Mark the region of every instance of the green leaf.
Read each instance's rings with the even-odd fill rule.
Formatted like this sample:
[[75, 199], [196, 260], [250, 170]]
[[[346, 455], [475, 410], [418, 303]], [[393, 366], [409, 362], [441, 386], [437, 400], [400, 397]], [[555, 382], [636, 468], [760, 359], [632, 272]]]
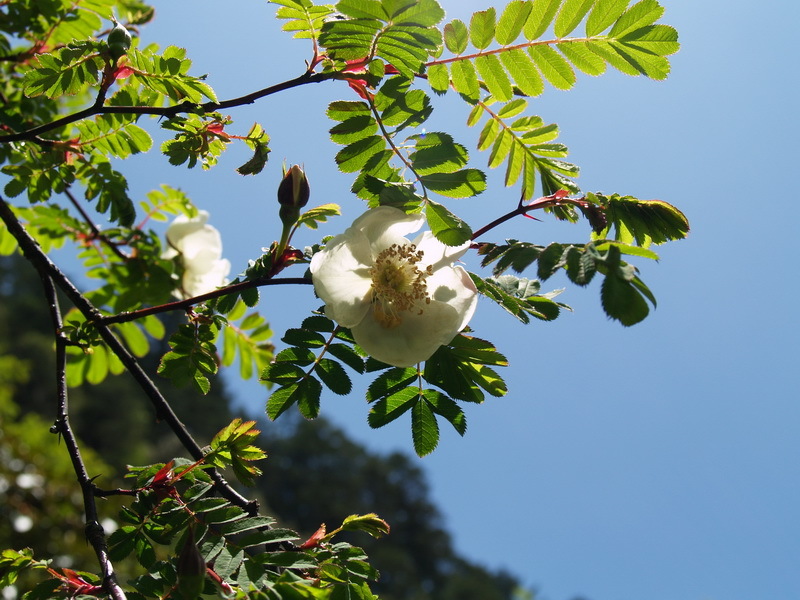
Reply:
[[89, 87], [97, 84], [102, 62], [99, 42], [73, 42], [48, 54], [39, 54], [36, 58], [38, 66], [26, 72], [22, 84], [23, 91], [26, 96], [31, 97], [42, 95], [52, 99], [65, 95], [75, 95]]
[[341, 171], [347, 173], [355, 172], [363, 170], [369, 161], [376, 155], [383, 152], [386, 148], [386, 143], [383, 137], [376, 135], [363, 138], [349, 145], [338, 152], [335, 159]]
[[442, 205], [432, 201], [428, 201], [426, 208], [426, 217], [432, 232], [437, 239], [446, 245], [451, 246], [458, 246], [468, 241], [472, 236], [472, 231], [466, 222], [457, 217]]
[[576, 78], [574, 72], [568, 62], [555, 50], [552, 47], [543, 45], [529, 47], [528, 52], [536, 65], [547, 81], [557, 89], [564, 90], [570, 89], [576, 83]]
[[561, 0], [532, 0], [532, 5], [531, 12], [524, 26], [524, 36], [530, 41], [538, 39], [546, 31], [553, 19], [561, 4]]
[[617, 320], [625, 326], [631, 326], [643, 320], [649, 313], [649, 306], [637, 287], [632, 282], [635, 276], [635, 270], [630, 265], [626, 265], [619, 260], [619, 250], [612, 246], [609, 250], [606, 262], [608, 271], [601, 287], [601, 299], [603, 308], [608, 316]]
[[162, 357], [157, 372], [163, 376], [168, 378], [178, 385], [184, 385], [190, 382], [194, 383], [195, 387], [204, 394], [208, 393], [211, 384], [207, 376], [217, 374], [217, 359], [216, 348], [213, 341], [217, 336], [217, 327], [208, 322], [181, 325], [168, 341], [171, 350]]
[[407, 387], [401, 389], [397, 392], [386, 397], [382, 398], [373, 404], [368, 415], [368, 425], [373, 428], [378, 428], [382, 427], [398, 418], [413, 407], [417, 402], [420, 396], [420, 390], [415, 387]]
[[186, 50], [175, 46], [169, 46], [159, 55], [155, 53], [157, 49], [152, 46], [141, 51], [136, 48], [131, 48], [127, 54], [127, 60], [133, 70], [130, 81], [143, 86], [167, 97], [175, 102], [184, 101], [200, 103], [205, 99], [217, 102], [216, 95], [211, 87], [204, 82], [204, 78], [189, 76], [188, 72], [191, 66], [191, 61], [186, 58]]
[[475, 196], [483, 192], [486, 188], [486, 177], [484, 173], [477, 169], [468, 168], [449, 173], [436, 173], [421, 176], [420, 180], [427, 189], [449, 198], [466, 198]]
[[347, 145], [368, 137], [374, 136], [378, 129], [378, 125], [371, 114], [358, 114], [341, 122], [330, 129], [331, 140], [338, 144]]
[[416, 149], [408, 156], [416, 173], [422, 176], [439, 173], [453, 173], [466, 164], [468, 160], [468, 153], [465, 147], [460, 144], [455, 143], [449, 134], [436, 132], [432, 132], [413, 136], [409, 139], [416, 141]]
[[689, 222], [685, 215], [674, 206], [659, 200], [642, 200], [629, 196], [588, 194], [587, 199], [602, 206], [608, 223], [607, 228], [595, 235], [596, 239], [603, 239], [614, 227], [616, 240], [626, 243], [634, 242], [640, 246], [646, 247], [652, 243], [659, 244], [685, 238], [689, 231]]
[[148, 352], [150, 348], [149, 343], [145, 334], [136, 323], [130, 322], [117, 324], [115, 327], [121, 334], [131, 352], [136, 356], [140, 358], [144, 357]]
[[412, 406], [412, 436], [415, 452], [421, 457], [428, 455], [435, 449], [438, 444], [439, 438], [439, 430], [437, 421], [429, 403], [421, 398]]
[[325, 204], [320, 206], [312, 208], [300, 215], [296, 223], [296, 226], [304, 225], [310, 229], [317, 229], [320, 223], [326, 223], [329, 217], [341, 215], [341, 210], [339, 206], [335, 204]]
[[600, 34], [618, 20], [628, 6], [629, 0], [597, 0], [586, 22], [586, 27], [585, 31], [587, 37], [592, 37]]
[[350, 17], [357, 18], [375, 19], [383, 21], [388, 21], [390, 17], [380, 2], [373, 0], [340, 0], [336, 5], [336, 10], [341, 13]]
[[337, 358], [354, 370], [359, 373], [363, 373], [365, 369], [364, 360], [353, 348], [345, 344], [333, 343], [328, 346], [328, 353]]
[[341, 365], [337, 362], [327, 358], [323, 358], [319, 360], [316, 368], [316, 372], [320, 379], [330, 390], [339, 395], [348, 395], [352, 389], [352, 382]]
[[389, 534], [390, 528], [387, 522], [380, 518], [374, 513], [362, 515], [350, 515], [342, 521], [341, 529], [345, 531], [362, 531], [367, 533], [373, 537], [378, 538]]
[[450, 71], [454, 89], [471, 103], [475, 103], [479, 99], [480, 93], [479, 83], [477, 73], [474, 66], [470, 60], [459, 60], [452, 63]]
[[253, 150], [254, 154], [248, 161], [236, 169], [240, 175], [254, 175], [260, 173], [264, 168], [268, 160], [268, 156], [271, 151], [268, 145], [270, 140], [269, 136], [258, 123], [254, 123], [247, 135], [245, 141], [249, 147]]
[[[263, 380], [272, 382], [282, 386], [287, 386], [295, 383], [305, 377], [306, 373], [299, 365], [307, 364], [302, 360], [289, 362], [285, 359], [290, 358], [284, 353], [287, 351], [282, 351], [276, 358], [276, 362], [272, 363], [265, 368], [261, 376]], [[313, 364], [317, 358], [311, 352], [311, 360], [308, 364]], [[291, 351], [302, 352], [302, 349], [286, 349]], [[284, 359], [277, 363], [277, 357], [281, 357]]]
[[450, 75], [446, 65], [442, 64], [436, 64], [428, 66], [427, 73], [428, 82], [433, 90], [438, 94], [444, 94], [449, 90], [450, 84]]
[[[306, 348], [290, 347], [282, 350], [274, 357], [274, 363], [287, 362], [302, 366], [307, 366], [314, 363], [316, 359], [314, 352]], [[269, 379], [265, 375], [264, 379]], [[268, 369], [275, 368], [273, 367], [268, 367]]]
[[651, 25], [663, 16], [664, 8], [655, 0], [643, 0], [630, 7], [616, 22], [608, 34], [608, 38], [618, 38], [624, 36], [641, 28]]
[[318, 414], [319, 403], [322, 389], [319, 381], [311, 376], [289, 386], [278, 389], [271, 395], [267, 403], [267, 415], [272, 420], [276, 419], [295, 403], [303, 403], [306, 409], [301, 411], [305, 417], [313, 412], [314, 406]]
[[[227, 536], [270, 526], [275, 522], [271, 517], [257, 516], [253, 516], [227, 524], [220, 528], [221, 533]], [[214, 566], [218, 566], [218, 561]]]
[[544, 90], [544, 86], [542, 78], [535, 64], [525, 51], [521, 49], [513, 49], [500, 54], [500, 60], [512, 78], [518, 89], [524, 94], [530, 96], [538, 96], [542, 94]]
[[293, 38], [310, 39], [316, 40], [323, 24], [333, 12], [331, 5], [323, 5], [315, 6], [309, 1], [304, 0], [296, 2], [292, 0], [270, 0], [283, 6], [276, 11], [277, 18], [288, 20], [282, 27], [282, 31], [294, 32]]
[[476, 12], [471, 17], [469, 30], [471, 43], [480, 50], [487, 48], [492, 43], [495, 34], [496, 18], [496, 13], [494, 7], [487, 10]]
[[325, 345], [325, 337], [318, 333], [304, 329], [293, 328], [286, 331], [282, 341], [290, 345], [309, 348], [322, 347]]
[[596, 0], [564, 0], [562, 7], [556, 19], [554, 26], [554, 32], [557, 38], [562, 38], [568, 35], [577, 27], [592, 6]]
[[466, 50], [469, 40], [469, 32], [465, 23], [460, 20], [456, 19], [445, 25], [444, 30], [444, 42], [448, 50], [454, 54], [461, 54]]
[[588, 42], [575, 41], [558, 44], [558, 49], [570, 63], [586, 74], [593, 76], [597, 76], [603, 74], [606, 69], [606, 64], [602, 57], [592, 51]]
[[490, 93], [496, 100], [503, 102], [511, 100], [513, 96], [513, 92], [511, 82], [506, 74], [500, 59], [495, 54], [478, 56], [475, 60], [475, 65]]
[[419, 376], [416, 368], [410, 368], [393, 367], [379, 375], [369, 386], [366, 395], [367, 402], [372, 402], [376, 400], [387, 396], [404, 389], [408, 389], [409, 384]]
[[434, 390], [425, 390], [423, 394], [424, 399], [429, 403], [434, 413], [445, 418], [461, 436], [465, 435], [467, 427], [466, 416], [457, 403], [450, 398], [439, 392]]
[[560, 305], [548, 297], [539, 294], [540, 286], [538, 281], [520, 278], [510, 275], [501, 275], [495, 278], [483, 279], [474, 274], [470, 274], [479, 292], [497, 303], [505, 310], [525, 324], [530, 322], [530, 316], [547, 321], [557, 318], [560, 313]]
[[530, 14], [532, 7], [532, 3], [526, 0], [511, 0], [504, 9], [497, 24], [495, 35], [498, 43], [505, 46], [513, 43], [520, 35]]

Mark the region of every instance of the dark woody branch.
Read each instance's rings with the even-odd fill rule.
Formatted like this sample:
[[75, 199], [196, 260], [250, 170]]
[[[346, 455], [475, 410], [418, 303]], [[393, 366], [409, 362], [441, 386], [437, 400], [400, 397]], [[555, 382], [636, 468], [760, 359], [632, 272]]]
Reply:
[[51, 277], [41, 270], [39, 271], [53, 324], [56, 343], [56, 365], [57, 411], [56, 420], [52, 430], [63, 438], [82, 492], [86, 520], [85, 535], [94, 550], [99, 562], [103, 578], [103, 586], [113, 600], [126, 600], [126, 595], [117, 581], [113, 566], [109, 558], [105, 534], [99, 520], [93, 483], [87, 472], [78, 444], [70, 424], [68, 413], [68, 391], [66, 381], [66, 353], [67, 341], [60, 333], [62, 325], [61, 313], [55, 286]]

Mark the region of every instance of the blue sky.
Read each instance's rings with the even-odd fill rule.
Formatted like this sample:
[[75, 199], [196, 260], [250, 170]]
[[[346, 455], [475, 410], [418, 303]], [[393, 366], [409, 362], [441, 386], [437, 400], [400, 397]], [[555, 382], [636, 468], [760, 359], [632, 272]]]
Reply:
[[[644, 323], [628, 329], [608, 320], [600, 310], [598, 285], [579, 290], [560, 280], [544, 284], [567, 289], [560, 299], [576, 309], [553, 322], [521, 326], [488, 302], [482, 302], [471, 326], [509, 356], [508, 396], [468, 408], [469, 430], [463, 439], [444, 426], [439, 449], [421, 462], [459, 551], [477, 562], [511, 571], [549, 600], [566, 600], [580, 594], [593, 600], [796, 600], [800, 595], [800, 395], [794, 366], [797, 362], [796, 199], [793, 194], [798, 132], [795, 97], [797, 4], [785, 0], [761, 5], [738, 0], [666, 1], [664, 22], [679, 28], [682, 46], [667, 82], [655, 82], [611, 73], [596, 79], [583, 75], [570, 93], [551, 90], [531, 102], [533, 112], [559, 125], [572, 161], [582, 166], [582, 189], [663, 199], [682, 208], [693, 226], [689, 239], [659, 248], [662, 262], [638, 264], [660, 304]], [[289, 92], [230, 112], [242, 134], [258, 120], [272, 136], [272, 162], [264, 174], [246, 180], [232, 172], [248, 153], [234, 149], [210, 172], [188, 171], [148, 158], [131, 160], [133, 192], [141, 194], [166, 182], [184, 188], [222, 232], [226, 255], [239, 271], [280, 233], [274, 200], [282, 160], [305, 164], [312, 185], [312, 204], [340, 202], [345, 212], [322, 232], [337, 234], [364, 208], [347, 193], [352, 177], [336, 173], [324, 110], [330, 100], [355, 98], [345, 84], [328, 83]], [[309, 47], [279, 31], [272, 6], [263, 1], [156, 0], [157, 21], [142, 31], [146, 42], [182, 45], [221, 98], [234, 97], [300, 74]], [[324, 398], [322, 412], [372, 449], [411, 451], [409, 424], [405, 419], [375, 432], [366, 425], [367, 406], [360, 395]], [[318, 306], [308, 288], [264, 290], [261, 309], [280, 333]], [[515, 206], [517, 190], [504, 190], [494, 176], [489, 191], [475, 200], [449, 204], [476, 228]], [[538, 243], [585, 240], [585, 228], [519, 219], [496, 230], [497, 238], [514, 237]], [[476, 133], [465, 128], [466, 109], [456, 98], [442, 100], [428, 129], [444, 128], [472, 148]], [[253, 384], [234, 386], [239, 402], [261, 412], [267, 392]], [[487, 2], [443, 0], [449, 19], [491, 6]], [[309, 233], [295, 241], [301, 246], [319, 240]], [[474, 166], [485, 165], [486, 157], [472, 151]]]

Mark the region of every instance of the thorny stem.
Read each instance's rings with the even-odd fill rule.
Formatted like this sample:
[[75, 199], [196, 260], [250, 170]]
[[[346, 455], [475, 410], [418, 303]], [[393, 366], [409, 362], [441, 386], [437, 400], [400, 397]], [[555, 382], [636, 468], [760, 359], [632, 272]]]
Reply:
[[98, 519], [98, 513], [94, 491], [95, 487], [87, 472], [80, 450], [68, 417], [68, 390], [66, 382], [66, 354], [67, 340], [60, 333], [62, 321], [60, 308], [53, 279], [43, 270], [39, 271], [53, 324], [55, 337], [56, 355], [57, 414], [54, 429], [63, 438], [82, 492], [86, 519], [85, 534], [88, 541], [94, 549], [102, 571], [104, 588], [114, 600], [126, 600], [126, 596], [117, 581], [113, 566], [108, 555], [108, 549], [103, 528]]
[[[4, 199], [0, 196], [0, 217], [16, 240], [25, 256], [34, 266], [42, 277], [49, 277], [65, 294], [86, 319], [95, 323], [99, 335], [133, 377], [154, 406], [158, 419], [165, 421], [187, 451], [197, 461], [204, 457], [203, 451], [174, 412], [168, 402], [135, 358], [102, 320], [101, 314], [50, 259], [22, 226]], [[215, 483], [215, 487], [220, 495], [254, 515], [258, 512], [258, 501], [249, 501], [232, 488], [216, 469], [207, 471]]]
[[551, 195], [542, 197], [532, 201], [526, 205], [521, 197], [517, 208], [505, 214], [483, 227], [474, 232], [471, 238], [473, 241], [490, 230], [511, 219], [517, 216], [524, 215], [534, 210], [555, 206], [562, 204], [569, 204], [577, 206], [585, 205], [586, 203], [583, 197], [576, 199], [567, 198], [562, 190]]

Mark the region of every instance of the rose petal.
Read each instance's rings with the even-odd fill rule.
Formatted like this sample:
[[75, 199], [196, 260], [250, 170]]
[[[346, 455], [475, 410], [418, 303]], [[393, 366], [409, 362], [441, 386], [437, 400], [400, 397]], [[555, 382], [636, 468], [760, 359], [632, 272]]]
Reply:
[[174, 248], [178, 248], [181, 240], [188, 235], [203, 228], [209, 217], [209, 212], [200, 209], [196, 217], [190, 218], [183, 214], [176, 217], [169, 226], [166, 233], [166, 237], [169, 244]]
[[[388, 206], [380, 206], [366, 212], [354, 221], [351, 228], [361, 231], [371, 243], [373, 247], [382, 250], [388, 247], [398, 239], [418, 230], [424, 224], [424, 217], [420, 214], [408, 215], [396, 208]], [[407, 238], [402, 241], [408, 243]]]
[[374, 318], [372, 311], [357, 325], [351, 329], [355, 341], [371, 356], [385, 363], [401, 367], [409, 367], [426, 360], [442, 345], [450, 342], [457, 333], [461, 318], [456, 309], [446, 303], [433, 301], [424, 306], [424, 313], [418, 314], [415, 310], [404, 313], [401, 324], [388, 330]]
[[187, 297], [191, 297], [198, 296], [212, 291], [226, 284], [226, 278], [230, 271], [231, 265], [227, 259], [215, 261], [208, 270], [202, 272], [190, 270], [185, 270], [182, 280], [182, 288]]
[[471, 319], [477, 307], [478, 297], [477, 288], [466, 270], [459, 266], [443, 268], [433, 273], [427, 280], [429, 292], [433, 301], [445, 302], [456, 310], [461, 317], [456, 333], [464, 329]]
[[422, 269], [430, 265], [433, 267], [434, 271], [440, 268], [449, 266], [469, 249], [471, 242], [467, 242], [458, 246], [448, 246], [439, 241], [430, 231], [426, 231], [416, 237], [413, 242], [417, 249], [423, 252], [423, 257], [419, 264]]
[[363, 264], [354, 254], [354, 249], [360, 254], [369, 253], [368, 244], [364, 238], [361, 244], [348, 244], [343, 241], [330, 246], [314, 255], [310, 267], [316, 293], [326, 304], [326, 314], [344, 327], [351, 327], [361, 321], [369, 308], [371, 297], [371, 280], [368, 266]]

